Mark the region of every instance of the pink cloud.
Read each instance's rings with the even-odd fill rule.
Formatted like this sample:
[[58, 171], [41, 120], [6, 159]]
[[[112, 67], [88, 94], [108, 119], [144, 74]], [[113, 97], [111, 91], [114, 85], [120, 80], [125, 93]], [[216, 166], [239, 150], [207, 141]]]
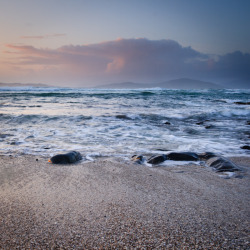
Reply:
[[[154, 82], [181, 77], [191, 77], [201, 79], [212, 79], [217, 77], [226, 79], [227, 75], [231, 77], [240, 78], [240, 75], [244, 75], [249, 81], [250, 78], [247, 70], [250, 63], [249, 55], [243, 55], [242, 53], [230, 54], [223, 56], [217, 56], [218, 60], [214, 60], [212, 56], [198, 52], [190, 47], [183, 47], [178, 42], [171, 40], [156, 40], [154, 41], [143, 38], [135, 39], [119, 39], [112, 41], [108, 41], [96, 44], [80, 45], [71, 45], [63, 46], [57, 49], [46, 49], [36, 48], [32, 46], [8, 45], [6, 53], [13, 53], [8, 62], [25, 70], [29, 69], [35, 71], [38, 76], [44, 79], [56, 79], [71, 82], [73, 78], [76, 83], [91, 82], [99, 83], [117, 81], [128, 81], [126, 80]], [[237, 58], [238, 65], [233, 61]], [[243, 68], [244, 72], [239, 70]]]
[[48, 35], [43, 35], [27, 36], [22, 36], [19, 38], [24, 39], [45, 39], [49, 38], [62, 37], [66, 36], [66, 34], [46, 34]]

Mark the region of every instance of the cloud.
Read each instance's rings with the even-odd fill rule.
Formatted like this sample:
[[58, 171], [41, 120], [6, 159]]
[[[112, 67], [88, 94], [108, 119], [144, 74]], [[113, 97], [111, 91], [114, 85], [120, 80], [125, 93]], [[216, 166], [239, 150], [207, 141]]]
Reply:
[[22, 39], [45, 39], [49, 38], [62, 37], [66, 36], [66, 34], [46, 34], [48, 35], [44, 35], [28, 36], [23, 36], [19, 37]]
[[63, 46], [57, 49], [42, 49], [31, 46], [7, 45], [8, 50], [5, 53], [14, 53], [8, 63], [27, 70], [33, 70], [40, 77], [66, 82], [87, 83], [100, 83], [118, 81], [137, 81], [156, 82], [181, 77], [188, 77], [205, 80], [229, 81], [229, 80], [250, 82], [250, 76], [249, 70], [250, 66], [250, 55], [239, 52], [230, 53], [225, 55], [210, 55], [199, 52], [189, 47], [183, 47], [178, 42], [171, 40], [150, 40], [143, 38], [137, 39], [119, 39], [96, 44]]
[[213, 71], [214, 74], [220, 77], [225, 77], [225, 78], [237, 80], [238, 79], [246, 80], [250, 81], [250, 54], [246, 53], [243, 53], [239, 51], [234, 51], [236, 52], [225, 54], [227, 55], [219, 56], [219, 59], [215, 62], [214, 66]]

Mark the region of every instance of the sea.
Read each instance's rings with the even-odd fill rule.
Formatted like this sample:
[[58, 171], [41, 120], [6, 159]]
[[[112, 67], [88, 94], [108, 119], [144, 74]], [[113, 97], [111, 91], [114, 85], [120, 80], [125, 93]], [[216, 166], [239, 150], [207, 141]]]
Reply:
[[60, 153], [66, 153], [72, 150], [79, 151], [86, 159], [93, 160], [102, 157], [117, 157], [123, 159], [129, 159], [136, 154], [143, 155], [162, 154], [170, 152], [177, 152], [190, 151], [200, 153], [209, 151], [221, 154], [225, 156], [240, 156], [249, 155], [249, 150], [240, 148], [245, 145], [250, 145], [250, 105], [245, 105], [250, 99], [250, 90], [227, 89], [215, 90], [173, 90], [156, 88], [148, 89], [92, 89], [19, 87], [13, 88], [1, 87], [0, 92], [0, 155], [21, 155], [26, 154], [50, 156]]

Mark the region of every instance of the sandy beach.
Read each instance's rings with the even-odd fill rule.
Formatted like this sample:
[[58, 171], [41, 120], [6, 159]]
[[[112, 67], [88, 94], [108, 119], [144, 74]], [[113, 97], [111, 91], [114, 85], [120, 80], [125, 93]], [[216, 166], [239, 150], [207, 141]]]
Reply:
[[84, 161], [70, 165], [53, 165], [47, 162], [47, 158], [39, 156], [0, 156], [0, 249], [7, 249], [52, 249], [115, 249], [130, 248], [137, 249], [165, 248], [172, 249], [245, 249], [250, 248], [249, 226], [250, 222], [250, 180], [249, 175], [250, 157], [236, 157], [230, 158], [243, 170], [231, 179], [224, 179], [210, 169], [200, 165], [151, 167], [113, 159], [108, 159], [85, 163]]

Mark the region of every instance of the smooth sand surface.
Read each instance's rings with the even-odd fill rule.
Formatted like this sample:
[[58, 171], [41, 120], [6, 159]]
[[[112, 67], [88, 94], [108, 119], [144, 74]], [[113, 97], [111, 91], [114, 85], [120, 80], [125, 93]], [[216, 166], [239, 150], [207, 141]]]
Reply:
[[152, 168], [130, 162], [126, 163], [116, 159], [108, 159], [87, 163], [81, 162], [70, 165], [53, 165], [47, 162], [46, 158], [39, 156], [0, 156], [0, 249], [31, 248], [36, 249], [57, 248], [86, 249], [139, 248], [198, 249], [245, 249], [250, 248], [249, 228], [250, 222], [250, 184], [249, 179], [250, 157], [236, 157], [231, 159], [244, 170], [228, 180], [220, 178], [218, 174], [203, 166], [197, 165], [156, 167]]

